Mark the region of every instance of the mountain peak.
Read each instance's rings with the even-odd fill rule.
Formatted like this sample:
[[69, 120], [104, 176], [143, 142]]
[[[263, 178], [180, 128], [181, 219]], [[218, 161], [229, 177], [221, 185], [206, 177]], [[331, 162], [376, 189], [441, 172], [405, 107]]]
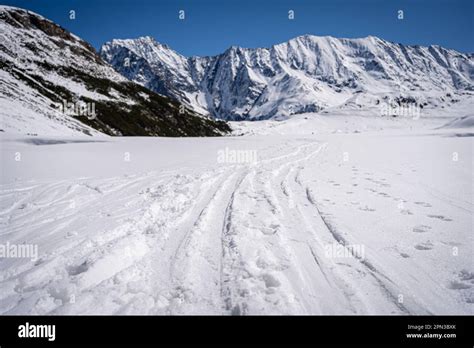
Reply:
[[[261, 119], [307, 112], [316, 112], [326, 108], [358, 105], [354, 100], [354, 95], [365, 95], [359, 99], [375, 101], [395, 91], [411, 96], [416, 100], [426, 100], [436, 93], [462, 93], [474, 90], [474, 62], [470, 56], [454, 51], [420, 47], [406, 46], [389, 42], [372, 35], [362, 38], [339, 38], [306, 34], [268, 48], [243, 48], [233, 45], [217, 56], [187, 58], [171, 50], [131, 47], [127, 52], [116, 46], [115, 53], [102, 56], [130, 79], [138, 82], [151, 89], [181, 101], [197, 111], [209, 113], [215, 117], [233, 120], [244, 119]], [[129, 55], [132, 50], [142, 60], [140, 69], [132, 71], [122, 69], [120, 57]]]
[[154, 37], [150, 36], [142, 36], [135, 39], [131, 39], [131, 41], [146, 45], [159, 46], [167, 49], [171, 49], [170, 48], [167, 44], [164, 44], [156, 40]]
[[153, 37], [149, 36], [141, 36], [136, 38], [118, 39], [114, 39], [110, 42], [108, 42], [105, 44], [111, 43], [116, 45], [131, 44], [136, 44], [138, 43], [143, 44], [147, 44], [152, 45], [159, 44]]
[[317, 43], [322, 42], [340, 42], [344, 41], [349, 42], [367, 42], [378, 43], [386, 41], [374, 35], [369, 35], [365, 37], [355, 38], [341, 38], [328, 35], [319, 36], [319, 35], [308, 34], [304, 34], [296, 37], [288, 41], [283, 43], [284, 44], [288, 42], [294, 41], [294, 40], [302, 42], [313, 42]]
[[[31, 17], [35, 17], [43, 21], [46, 21], [53, 24], [54, 22], [44, 17], [39, 14], [32, 11], [16, 7], [4, 5], [0, 5], [0, 15], [4, 15], [7, 14], [14, 17], [16, 26], [25, 26], [27, 23], [24, 23], [24, 21], [20, 20], [20, 15], [22, 18]], [[0, 19], [5, 21], [9, 20], [2, 16]], [[60, 27], [59, 25], [55, 24], [56, 26]]]
[[136, 52], [140, 52], [163, 51], [170, 51], [177, 55], [175, 51], [170, 48], [167, 44], [163, 44], [159, 42], [151, 36], [141, 36], [141, 37], [129, 39], [114, 39], [111, 41], [107, 42], [102, 46], [101, 51], [105, 51], [109, 49], [114, 46], [117, 47], [125, 47]]
[[[88, 43], [53, 22], [23, 9], [0, 6], [0, 31], [2, 35], [2, 42], [0, 46], [0, 98], [2, 102], [0, 113], [2, 117], [2, 131], [17, 133], [56, 134], [60, 131], [64, 134], [92, 134], [156, 136], [214, 136], [230, 131], [225, 123], [207, 119], [188, 109], [180, 109], [178, 103], [125, 78], [104, 61]], [[152, 43], [152, 38], [148, 37], [140, 40]]]

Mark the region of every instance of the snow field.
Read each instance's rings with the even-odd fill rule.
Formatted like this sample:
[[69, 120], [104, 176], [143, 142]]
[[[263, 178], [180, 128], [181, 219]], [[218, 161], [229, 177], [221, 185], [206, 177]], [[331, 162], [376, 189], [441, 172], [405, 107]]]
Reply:
[[[394, 125], [392, 120], [386, 120], [385, 130], [378, 130], [383, 120], [360, 117], [355, 121], [342, 117], [296, 118], [271, 127], [241, 123], [238, 137], [187, 139], [146, 138], [54, 138], [2, 136], [1, 146], [2, 162], [0, 205], [1, 242], [38, 244], [39, 260], [4, 258], [0, 260], [0, 311], [4, 314], [385, 314], [472, 314], [474, 301], [472, 173], [472, 138], [468, 129], [436, 128], [433, 122]], [[218, 163], [218, 152], [224, 148], [258, 151], [258, 163]], [[22, 153], [21, 162], [13, 162], [14, 154]], [[123, 160], [126, 152], [131, 160]], [[346, 251], [338, 256], [335, 250]]]

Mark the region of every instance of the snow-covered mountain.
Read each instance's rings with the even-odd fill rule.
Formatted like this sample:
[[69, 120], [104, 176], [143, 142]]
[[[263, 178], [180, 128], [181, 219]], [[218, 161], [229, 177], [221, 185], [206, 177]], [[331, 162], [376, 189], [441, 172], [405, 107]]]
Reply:
[[100, 57], [91, 45], [46, 18], [26, 10], [12, 7], [0, 6], [0, 111], [1, 121], [0, 128], [2, 132], [64, 135], [69, 134], [148, 135], [175, 136], [206, 136], [217, 135], [230, 129], [225, 123], [205, 118], [186, 108], [180, 108], [180, 103], [157, 94], [140, 85], [125, 79]]
[[122, 40], [114, 40], [103, 45], [99, 54], [124, 76], [159, 93], [176, 99], [188, 105], [198, 112], [229, 120], [248, 119], [283, 118], [293, 114], [318, 111], [323, 109], [374, 106], [389, 98], [417, 103], [422, 106], [445, 107], [474, 95], [474, 56], [438, 46], [408, 46], [389, 42], [373, 36], [357, 39], [343, 39], [305, 35], [268, 48], [247, 49], [233, 46], [220, 55], [209, 57], [185, 57], [150, 37]]

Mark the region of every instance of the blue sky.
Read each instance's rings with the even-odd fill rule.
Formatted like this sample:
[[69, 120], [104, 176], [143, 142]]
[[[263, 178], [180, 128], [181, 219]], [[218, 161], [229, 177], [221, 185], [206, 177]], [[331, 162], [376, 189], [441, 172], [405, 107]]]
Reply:
[[[407, 44], [418, 44], [422, 45], [437, 44], [464, 52], [474, 52], [473, 26], [474, 0], [468, 0], [89, 0], [2, 0], [3, 4], [21, 7], [37, 12], [61, 25], [99, 48], [101, 44], [114, 38], [134, 38], [146, 35], [152, 36], [184, 55], [211, 55], [220, 53], [232, 45], [247, 47], [268, 47], [299, 35], [308, 34], [341, 37], [364, 37], [368, 35], [378, 36], [387, 40]], [[178, 12], [181, 8], [187, 13], [184, 21], [178, 19]], [[404, 10], [404, 20], [398, 20], [396, 12], [400, 9]], [[288, 13], [290, 9], [295, 11], [295, 20], [288, 20]], [[69, 19], [69, 10], [76, 10], [76, 20]]]

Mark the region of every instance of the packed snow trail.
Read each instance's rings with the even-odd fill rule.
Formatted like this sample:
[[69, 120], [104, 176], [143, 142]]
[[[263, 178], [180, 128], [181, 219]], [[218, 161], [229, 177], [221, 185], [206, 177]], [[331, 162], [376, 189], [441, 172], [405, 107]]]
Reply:
[[[474, 271], [471, 257], [473, 249], [472, 222], [473, 206], [466, 184], [473, 178], [466, 164], [451, 161], [451, 153], [456, 150], [462, 162], [472, 157], [469, 138], [427, 134], [405, 136], [375, 132], [364, 134], [342, 134], [240, 137], [216, 139], [122, 139], [101, 143], [68, 143], [49, 145], [27, 145], [20, 139], [2, 140], [2, 155], [5, 161], [19, 151], [27, 158], [3, 174], [0, 211], [1, 243], [38, 245], [38, 259], [4, 258], [0, 261], [0, 312], [4, 314], [214, 314], [234, 315], [263, 314], [472, 314]], [[215, 163], [216, 151], [224, 147], [258, 149], [259, 157], [257, 163]], [[73, 154], [79, 159], [82, 153], [87, 154], [75, 168], [64, 167], [59, 173], [53, 160], [49, 164], [53, 169], [28, 163], [28, 159], [65, 159]], [[134, 154], [134, 166], [112, 167], [125, 151]], [[98, 167], [83, 168], [90, 159], [91, 155]], [[97, 175], [76, 176], [81, 169]], [[150, 163], [155, 153], [161, 160]], [[360, 254], [353, 246], [364, 247]], [[350, 160], [343, 159], [346, 152], [350, 153]], [[431, 172], [433, 166], [445, 170]], [[421, 144], [418, 153], [412, 149]]]

